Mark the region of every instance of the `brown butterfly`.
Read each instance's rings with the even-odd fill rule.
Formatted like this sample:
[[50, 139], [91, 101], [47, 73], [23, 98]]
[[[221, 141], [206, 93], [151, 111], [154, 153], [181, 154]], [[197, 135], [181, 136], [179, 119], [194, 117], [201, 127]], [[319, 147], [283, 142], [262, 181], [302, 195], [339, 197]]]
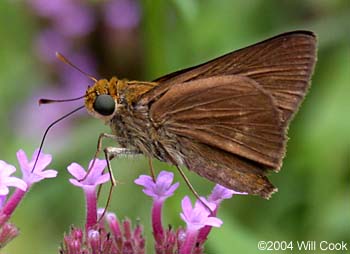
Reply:
[[[270, 170], [279, 171], [281, 167], [286, 148], [288, 126], [308, 90], [316, 59], [316, 37], [311, 31], [295, 31], [279, 35], [245, 48], [227, 54], [203, 64], [166, 75], [152, 82], [132, 81], [117, 78], [97, 80], [91, 77], [96, 83], [88, 89], [85, 96], [85, 107], [90, 114], [102, 120], [111, 127], [112, 134], [100, 134], [98, 151], [101, 149], [102, 138], [110, 138], [117, 141], [121, 147], [107, 147], [104, 151], [108, 160], [122, 154], [143, 154], [150, 158], [154, 157], [178, 167], [184, 165], [190, 170], [212, 181], [234, 190], [259, 195], [267, 199], [276, 189], [269, 181], [266, 175]], [[61, 60], [68, 62], [60, 56]]]

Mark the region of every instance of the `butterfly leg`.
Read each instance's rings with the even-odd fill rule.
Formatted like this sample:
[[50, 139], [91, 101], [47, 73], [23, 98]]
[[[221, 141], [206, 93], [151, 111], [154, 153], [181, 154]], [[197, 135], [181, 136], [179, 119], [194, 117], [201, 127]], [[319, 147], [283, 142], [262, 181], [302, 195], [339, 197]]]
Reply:
[[190, 181], [185, 174], [181, 168], [177, 165], [176, 166], [180, 174], [184, 180], [186, 184], [190, 190], [199, 201], [209, 210], [212, 215], [213, 215], [214, 211], [212, 211], [210, 207], [202, 200], [198, 193], [193, 186]]
[[153, 166], [152, 158], [150, 157], [148, 157], [149, 166], [150, 168], [150, 172], [153, 182], [154, 182], [156, 181], [155, 174]]
[[[123, 155], [135, 155], [140, 154], [140, 152], [136, 150], [125, 148], [111, 147], [107, 147], [102, 151], [104, 151], [105, 157], [107, 164], [108, 174], [109, 172], [111, 183], [111, 187], [110, 187], [105, 208], [100, 218], [100, 220], [102, 219], [110, 203], [111, 198], [113, 190], [113, 189], [116, 185], [116, 181], [114, 176], [113, 173], [110, 161], [114, 158], [119, 157]], [[99, 191], [100, 193], [100, 188]]]
[[[98, 138], [97, 147], [96, 151], [93, 158], [93, 161], [87, 172], [83, 178], [78, 181], [82, 181], [85, 180], [88, 175], [90, 174], [91, 170], [93, 167], [98, 156], [102, 149], [102, 143], [103, 139], [111, 139], [117, 141], [115, 142], [119, 142], [121, 140], [120, 137], [117, 136], [112, 134], [106, 133], [101, 133]], [[100, 193], [100, 190], [99, 191]]]

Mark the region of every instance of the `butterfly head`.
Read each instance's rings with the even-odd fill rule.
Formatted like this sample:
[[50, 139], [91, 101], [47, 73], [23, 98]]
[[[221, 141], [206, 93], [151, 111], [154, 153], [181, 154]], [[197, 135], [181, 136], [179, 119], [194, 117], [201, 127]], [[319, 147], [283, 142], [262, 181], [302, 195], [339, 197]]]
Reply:
[[101, 79], [95, 82], [95, 84], [87, 89], [85, 97], [85, 106], [88, 112], [93, 116], [104, 121], [108, 121], [117, 113], [118, 107], [119, 96], [117, 87], [118, 79], [114, 77], [110, 80], [105, 79]]

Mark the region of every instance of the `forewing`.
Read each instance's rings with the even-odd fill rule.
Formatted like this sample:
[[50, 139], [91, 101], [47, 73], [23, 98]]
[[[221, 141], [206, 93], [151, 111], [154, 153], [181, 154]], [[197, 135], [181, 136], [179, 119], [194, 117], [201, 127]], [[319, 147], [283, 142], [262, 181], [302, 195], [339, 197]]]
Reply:
[[187, 138], [199, 143], [205, 144], [263, 165], [270, 168], [279, 169], [284, 155], [285, 145], [285, 128], [282, 124], [273, 97], [264, 91], [254, 80], [238, 75], [229, 75], [202, 79], [174, 85], [150, 107], [150, 116], [160, 133], [166, 132], [178, 136]]
[[279, 35], [251, 46], [235, 51], [203, 64], [169, 74], [156, 80], [160, 85], [146, 94], [140, 101], [141, 104], [147, 104], [164, 94], [172, 85], [214, 76], [227, 75], [241, 75], [253, 79], [274, 97], [275, 103], [281, 113], [280, 115], [282, 123], [286, 125], [296, 111], [307, 91], [316, 59], [316, 37], [312, 32], [304, 31], [296, 31]]

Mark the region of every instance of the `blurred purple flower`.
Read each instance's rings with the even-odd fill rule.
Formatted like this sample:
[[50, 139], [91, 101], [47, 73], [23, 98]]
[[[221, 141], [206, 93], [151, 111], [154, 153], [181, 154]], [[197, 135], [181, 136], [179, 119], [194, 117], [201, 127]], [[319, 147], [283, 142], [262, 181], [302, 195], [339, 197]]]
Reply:
[[72, 1], [70, 0], [28, 0], [28, 2], [34, 10], [39, 16], [47, 17], [50, 18], [55, 16], [62, 15], [66, 10], [68, 6], [72, 4]]
[[28, 0], [30, 5], [38, 15], [50, 19], [53, 23], [54, 27], [63, 34], [67, 36], [71, 36], [76, 37], [85, 36], [93, 30], [95, 25], [95, 21], [92, 9], [83, 1], [61, 0]]
[[[30, 138], [32, 140], [37, 140], [41, 138], [43, 131], [47, 128], [49, 124], [63, 115], [69, 112], [68, 105], [71, 109], [72, 105], [71, 103], [63, 103], [58, 106], [54, 104], [50, 105], [38, 106], [38, 102], [40, 98], [68, 98], [64, 95], [61, 96], [63, 90], [52, 88], [38, 90], [35, 94], [34, 93], [28, 101], [21, 105], [16, 108], [15, 117], [13, 120], [13, 127], [15, 132], [19, 135], [26, 138]], [[52, 129], [49, 134], [46, 142], [51, 143], [55, 143], [54, 140], [59, 141], [64, 134], [67, 130], [69, 126], [69, 121], [62, 121], [59, 125]], [[28, 128], [28, 123], [30, 123], [32, 127]]]
[[65, 38], [64, 37], [64, 36], [57, 31], [52, 29], [47, 29], [42, 31], [41, 31], [35, 41], [35, 49], [39, 58], [44, 62], [49, 63], [55, 63], [58, 61], [55, 55], [55, 52], [60, 52], [64, 54], [69, 52], [69, 50], [70, 46], [71, 48], [70, 41]]
[[178, 188], [179, 184], [178, 182], [172, 185], [172, 181], [173, 181], [174, 176], [173, 172], [161, 171], [158, 176], [155, 183], [153, 180], [150, 176], [144, 175], [142, 175], [134, 181], [135, 183], [144, 187], [143, 192], [147, 195], [151, 197], [155, 200], [163, 200], [173, 195], [175, 190]]
[[94, 14], [92, 10], [89, 6], [83, 5], [84, 1], [80, 4], [77, 2], [71, 2], [71, 4], [67, 5], [64, 12], [54, 17], [53, 22], [54, 27], [58, 30], [63, 34], [70, 37], [79, 37], [84, 36], [90, 33], [95, 27], [95, 21]]
[[[13, 128], [24, 137], [31, 138], [34, 140], [40, 138], [43, 132], [48, 126], [48, 125], [73, 109], [83, 104], [83, 100], [67, 103], [43, 105], [39, 107], [38, 102], [40, 98], [61, 99], [66, 99], [84, 95], [86, 90], [87, 86], [91, 84], [90, 80], [76, 70], [62, 63], [59, 62], [61, 69], [59, 69], [63, 80], [60, 82], [64, 85], [56, 85], [56, 87], [46, 85], [46, 88], [42, 88], [33, 93], [28, 101], [16, 108], [15, 117], [13, 120]], [[72, 61], [87, 72], [95, 75], [95, 64], [92, 58], [87, 54], [73, 54]], [[70, 126], [70, 122], [68, 118], [50, 131], [50, 135], [48, 135], [48, 142], [60, 140], [56, 137], [67, 136], [67, 132]], [[85, 114], [87, 113], [83, 110], [75, 114], [75, 116]], [[31, 129], [26, 125], [31, 122]], [[54, 49], [52, 53], [54, 56]]]
[[16, 177], [14, 177], [10, 176], [16, 171], [16, 168], [12, 165], [8, 164], [0, 159], [0, 188], [1, 204], [6, 198], [6, 196], [9, 192], [9, 187], [15, 187], [25, 191], [27, 190], [27, 184], [22, 180]]
[[[59, 67], [58, 70], [61, 75], [64, 86], [63, 91], [64, 89], [67, 97], [72, 97], [81, 96], [85, 94], [88, 85], [92, 85], [92, 81], [84, 75], [75, 69], [70, 66], [66, 65], [67, 64], [57, 62]], [[69, 55], [65, 56], [74, 64], [85, 72], [95, 77], [97, 68], [96, 63], [94, 59], [87, 51], [82, 49], [78, 52], [73, 52]]]
[[109, 0], [105, 5], [105, 22], [110, 26], [117, 29], [130, 29], [134, 28], [139, 25], [141, 15], [141, 11], [140, 6], [138, 2], [134, 0]]

